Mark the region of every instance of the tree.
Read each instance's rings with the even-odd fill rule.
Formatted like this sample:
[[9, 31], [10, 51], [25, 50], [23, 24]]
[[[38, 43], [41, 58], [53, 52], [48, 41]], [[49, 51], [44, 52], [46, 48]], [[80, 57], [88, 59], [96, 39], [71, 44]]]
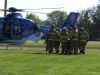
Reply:
[[80, 12], [80, 16], [78, 22], [78, 26], [83, 27], [89, 32], [90, 19], [90, 14], [91, 10], [89, 9], [85, 10]]
[[91, 11], [93, 11], [91, 15], [92, 22], [91, 27], [91, 32], [94, 37], [95, 35], [95, 38], [99, 38], [100, 40], [100, 6], [97, 6], [96, 8]]
[[41, 21], [38, 16], [37, 16], [33, 14], [28, 14], [30, 15], [26, 15], [27, 18], [33, 20], [36, 24], [40, 25], [41, 23]]
[[50, 25], [54, 24], [55, 25], [58, 27], [61, 27], [63, 25], [64, 21], [67, 16], [67, 13], [63, 11], [54, 11], [52, 12], [47, 15], [48, 17], [46, 23], [48, 23]]
[[79, 26], [83, 27], [88, 31], [91, 38], [95, 40], [98, 38], [100, 39], [100, 6], [96, 6], [98, 7], [93, 7], [90, 9], [85, 10], [80, 13], [80, 18], [78, 22]]

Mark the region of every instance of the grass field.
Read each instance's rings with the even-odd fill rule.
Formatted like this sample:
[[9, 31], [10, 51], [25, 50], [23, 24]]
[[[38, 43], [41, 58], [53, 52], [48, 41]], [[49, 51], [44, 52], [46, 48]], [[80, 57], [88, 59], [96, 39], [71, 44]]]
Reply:
[[24, 47], [23, 50], [21, 50], [17, 47], [10, 47], [9, 50], [0, 50], [0, 75], [100, 75], [100, 52], [97, 48], [97, 50], [91, 49], [92, 50], [88, 49], [86, 50], [86, 54], [84, 55], [64, 55], [50, 54], [46, 54], [44, 50], [44, 48], [30, 48]]

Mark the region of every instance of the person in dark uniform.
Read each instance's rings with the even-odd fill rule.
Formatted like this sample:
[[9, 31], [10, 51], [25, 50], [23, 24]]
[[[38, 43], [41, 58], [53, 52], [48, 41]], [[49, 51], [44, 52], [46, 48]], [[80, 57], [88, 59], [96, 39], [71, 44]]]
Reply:
[[56, 53], [58, 54], [59, 53], [60, 41], [60, 28], [56, 27], [55, 26], [55, 30], [56, 30], [58, 35], [55, 40], [55, 44], [54, 44], [56, 48]]
[[57, 44], [56, 45], [56, 41], [59, 41], [59, 35], [57, 31], [56, 30], [54, 25], [52, 25], [50, 30], [47, 32], [48, 44], [48, 52], [51, 53], [52, 53], [54, 47], [56, 49], [56, 53], [60, 52], [59, 51], [59, 48]]
[[46, 46], [45, 45], [46, 49], [46, 52], [48, 52], [48, 39], [47, 34], [48, 30], [44, 35], [44, 40], [45, 38], [44, 42]]
[[70, 38], [70, 34], [68, 33], [66, 28], [62, 28], [60, 35], [61, 48], [61, 54], [68, 54], [69, 45], [68, 41], [69, 43]]
[[79, 40], [78, 31], [76, 31], [76, 27], [73, 27], [72, 30], [71, 37], [72, 35], [71, 40], [71, 50], [73, 53], [74, 54], [78, 54], [79, 42]]
[[82, 28], [80, 30], [80, 39], [79, 50], [80, 50], [79, 54], [85, 54], [85, 48], [87, 43], [89, 39], [89, 34], [84, 30], [86, 29]]
[[72, 34], [72, 28], [70, 27], [66, 28], [68, 29], [68, 32], [70, 36], [67, 44], [68, 44], [68, 54], [73, 54], [73, 52], [71, 44], [72, 38], [71, 40]]

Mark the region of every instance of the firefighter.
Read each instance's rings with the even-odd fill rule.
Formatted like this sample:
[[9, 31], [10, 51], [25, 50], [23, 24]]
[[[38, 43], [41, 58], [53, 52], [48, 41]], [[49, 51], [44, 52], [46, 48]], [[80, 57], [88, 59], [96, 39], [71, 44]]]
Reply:
[[56, 53], [59, 53], [59, 48], [57, 44], [56, 45], [56, 41], [59, 41], [59, 35], [55, 28], [55, 25], [51, 25], [51, 29], [47, 32], [48, 44], [48, 52], [51, 53], [52, 53], [54, 47], [56, 49]]
[[71, 47], [72, 38], [71, 40], [72, 35], [73, 31], [72, 33], [72, 28], [70, 27], [66, 28], [68, 29], [68, 32], [70, 36], [68, 42], [68, 46], [69, 44], [68, 49], [68, 54], [73, 54], [72, 45]]
[[79, 43], [79, 39], [78, 32], [76, 27], [72, 27], [71, 38], [71, 55], [73, 53], [74, 54], [78, 54]]
[[60, 43], [60, 28], [56, 27], [55, 28], [56, 32], [57, 30], [57, 35], [58, 35], [54, 41], [55, 41], [54, 45], [55, 45], [56, 52], [58, 55]]
[[46, 46], [46, 52], [48, 52], [48, 39], [47, 35], [48, 31], [44, 34], [44, 39], [45, 39], [44, 43]]
[[62, 28], [60, 35], [61, 48], [61, 54], [68, 54], [69, 45], [70, 35], [67, 31], [67, 29], [66, 28]]
[[85, 54], [85, 48], [87, 43], [89, 39], [89, 34], [84, 30], [86, 29], [82, 28], [80, 30], [80, 39], [79, 50], [80, 50], [79, 54]]

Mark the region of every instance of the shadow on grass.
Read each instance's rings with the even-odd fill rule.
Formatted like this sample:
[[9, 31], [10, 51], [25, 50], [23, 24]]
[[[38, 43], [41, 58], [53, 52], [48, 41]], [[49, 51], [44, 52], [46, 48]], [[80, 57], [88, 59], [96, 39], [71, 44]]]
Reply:
[[[55, 53], [51, 53], [41, 52], [35, 52], [31, 54], [38, 54], [36, 55], [40, 54], [41, 56], [41, 54], [52, 55], [63, 55], [66, 56], [64, 55], [71, 56], [69, 54], [65, 54], [57, 53], [59, 54]], [[75, 54], [70, 54], [73, 55]], [[79, 55], [78, 53], [77, 55]]]
[[34, 52], [36, 53], [31, 53], [34, 54], [48, 54], [46, 53]]
[[35, 52], [31, 54], [39, 54], [42, 55], [40, 54], [51, 55], [60, 55], [55, 53], [51, 53], [41, 52]]

